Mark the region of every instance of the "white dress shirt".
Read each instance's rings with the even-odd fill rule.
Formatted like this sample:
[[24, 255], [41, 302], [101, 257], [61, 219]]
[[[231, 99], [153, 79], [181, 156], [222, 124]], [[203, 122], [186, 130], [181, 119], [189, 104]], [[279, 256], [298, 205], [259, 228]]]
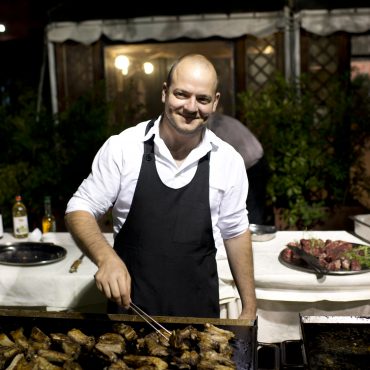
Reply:
[[139, 175], [144, 148], [144, 142], [154, 134], [154, 147], [157, 170], [160, 178], [166, 186], [177, 189], [182, 187], [189, 183], [195, 174], [198, 162], [207, 152], [211, 151], [210, 162], [209, 194], [212, 222], [215, 242], [218, 249], [218, 258], [224, 256], [224, 247], [222, 239], [228, 239], [241, 234], [247, 229], [249, 223], [246, 208], [246, 201], [248, 189], [248, 182], [243, 160], [240, 154], [230, 145], [219, 138], [213, 133], [207, 129], [201, 143], [193, 150], [179, 168], [159, 134], [159, 127], [160, 117], [158, 117], [153, 126], [145, 136], [145, 131], [148, 121], [142, 122], [121, 132], [120, 134], [112, 136], [106, 141], [95, 156], [90, 174], [81, 184], [68, 203], [66, 213], [78, 210], [88, 211], [97, 218], [103, 216], [112, 206], [113, 224], [114, 235], [117, 235], [127, 217], [133, 197]]

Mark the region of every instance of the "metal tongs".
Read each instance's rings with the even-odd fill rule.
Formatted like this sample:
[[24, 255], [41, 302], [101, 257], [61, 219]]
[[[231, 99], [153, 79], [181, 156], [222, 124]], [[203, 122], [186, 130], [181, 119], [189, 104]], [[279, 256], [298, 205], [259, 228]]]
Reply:
[[312, 255], [308, 253], [302, 249], [296, 246], [287, 245], [288, 248], [292, 250], [295, 254], [306, 262], [315, 272], [317, 278], [320, 279], [325, 275], [328, 271], [325, 267], [321, 266], [317, 259]]
[[171, 332], [162, 325], [151, 316], [149, 315], [144, 311], [132, 302], [130, 304], [130, 308], [139, 316], [149, 324], [154, 330], [168, 341], [171, 334]]

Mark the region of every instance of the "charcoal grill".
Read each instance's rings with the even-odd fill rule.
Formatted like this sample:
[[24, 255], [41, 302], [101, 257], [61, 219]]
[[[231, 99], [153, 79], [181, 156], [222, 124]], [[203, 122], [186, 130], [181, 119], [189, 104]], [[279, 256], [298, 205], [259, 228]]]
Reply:
[[[70, 312], [52, 312], [29, 310], [0, 309], [0, 333], [3, 332], [7, 334], [11, 331], [23, 327], [25, 335], [28, 337], [33, 327], [36, 326], [47, 334], [55, 332], [67, 333], [70, 329], [75, 328], [79, 329], [88, 335], [92, 335], [98, 337], [102, 334], [111, 331], [113, 323], [118, 322], [123, 322], [132, 327], [138, 332], [151, 332], [153, 329], [142, 319], [138, 316], [134, 315], [114, 314], [101, 314]], [[205, 323], [210, 323], [223, 329], [232, 331], [235, 335], [235, 340], [233, 340], [234, 354], [233, 359], [235, 362], [238, 370], [251, 370], [255, 368], [256, 360], [257, 326], [257, 320], [210, 319], [204, 318], [199, 318], [155, 316], [156, 320], [161, 323], [169, 330], [182, 329], [189, 325], [193, 326], [199, 330], [202, 330]], [[107, 364], [102, 362], [100, 367], [98, 358], [92, 358], [87, 356], [78, 360], [84, 369], [103, 369]]]
[[304, 347], [309, 370], [351, 370], [368, 369], [370, 362], [370, 317], [352, 316], [306, 316], [300, 315], [300, 322]]

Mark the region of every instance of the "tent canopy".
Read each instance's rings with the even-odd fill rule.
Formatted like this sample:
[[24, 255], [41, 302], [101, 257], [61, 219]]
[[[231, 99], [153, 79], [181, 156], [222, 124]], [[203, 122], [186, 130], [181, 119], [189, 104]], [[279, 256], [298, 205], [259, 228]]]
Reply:
[[[212, 13], [188, 15], [166, 16], [153, 16], [133, 18], [95, 19], [75, 22], [67, 21], [49, 23], [47, 27], [48, 40], [52, 42], [62, 42], [70, 40], [89, 45], [104, 36], [113, 41], [134, 42], [139, 42], [147, 40], [166, 41], [182, 38], [199, 39], [211, 37], [234, 38], [249, 34], [258, 37], [264, 37], [288, 26], [292, 15], [286, 7], [284, 10], [276, 11], [221, 14]], [[296, 11], [293, 15], [294, 21], [309, 32], [324, 36], [339, 31], [345, 31], [351, 33], [362, 33], [370, 30], [370, 7], [368, 8], [352, 8], [328, 10], [324, 9]]]

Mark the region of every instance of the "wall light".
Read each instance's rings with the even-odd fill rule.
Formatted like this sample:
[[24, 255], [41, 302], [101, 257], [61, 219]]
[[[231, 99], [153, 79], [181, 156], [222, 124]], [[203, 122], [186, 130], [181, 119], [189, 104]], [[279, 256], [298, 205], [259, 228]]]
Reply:
[[0, 32], [2, 33], [6, 31], [6, 28], [4, 24], [0, 24]]
[[145, 62], [143, 65], [143, 67], [145, 74], [149, 74], [153, 73], [154, 69], [154, 68], [153, 64], [149, 62]]
[[129, 59], [127, 56], [123, 55], [119, 55], [115, 58], [115, 62], [114, 64], [116, 68], [121, 70], [122, 72], [122, 74], [126, 75], [128, 74], [128, 70], [130, 63]]

